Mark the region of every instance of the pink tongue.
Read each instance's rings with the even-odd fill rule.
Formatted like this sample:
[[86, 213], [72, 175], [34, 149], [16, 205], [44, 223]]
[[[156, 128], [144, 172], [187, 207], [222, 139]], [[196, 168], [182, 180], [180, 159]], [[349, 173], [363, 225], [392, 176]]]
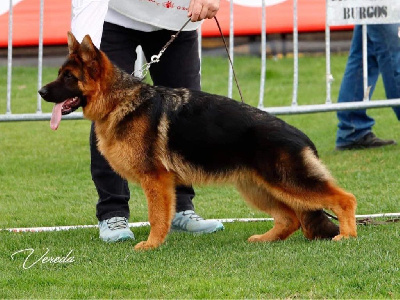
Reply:
[[54, 105], [52, 112], [51, 120], [50, 122], [50, 126], [52, 130], [57, 130], [58, 127], [60, 123], [62, 115], [62, 107], [65, 102], [65, 101], [61, 103], [59, 103]]

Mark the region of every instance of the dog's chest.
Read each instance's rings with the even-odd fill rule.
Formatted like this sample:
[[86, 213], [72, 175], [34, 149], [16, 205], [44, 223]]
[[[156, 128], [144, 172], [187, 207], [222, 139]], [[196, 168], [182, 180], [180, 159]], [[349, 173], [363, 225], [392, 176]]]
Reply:
[[124, 178], [137, 181], [140, 174], [144, 172], [149, 168], [148, 155], [148, 147], [145, 142], [145, 132], [137, 127], [134, 128], [130, 127], [127, 128], [127, 133], [122, 136], [117, 136], [115, 128], [108, 127], [103, 124], [99, 124], [95, 124], [99, 152], [106, 158], [112, 168]]

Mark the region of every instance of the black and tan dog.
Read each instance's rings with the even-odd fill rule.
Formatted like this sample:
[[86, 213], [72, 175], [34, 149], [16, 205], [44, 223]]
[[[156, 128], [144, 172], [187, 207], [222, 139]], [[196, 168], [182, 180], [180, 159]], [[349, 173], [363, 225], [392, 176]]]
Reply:
[[[284, 240], [301, 227], [305, 236], [310, 239], [331, 238], [337, 240], [357, 236], [355, 217], [356, 201], [354, 196], [338, 187], [328, 171], [318, 158], [316, 147], [305, 134], [281, 120], [267, 113], [225, 97], [182, 88], [174, 89], [149, 85], [122, 71], [112, 64], [105, 54], [96, 48], [88, 35], [80, 45], [70, 32], [68, 38], [69, 56], [59, 71], [58, 78], [38, 91], [46, 101], [55, 103], [51, 125], [53, 129], [57, 128], [63, 114], [67, 114], [81, 106], [85, 117], [95, 122], [99, 150], [122, 177], [140, 183], [147, 197], [149, 218], [151, 226], [149, 239], [136, 245], [135, 249], [148, 249], [160, 246], [167, 236], [174, 213], [175, 196], [174, 191], [177, 184], [187, 185], [214, 182], [234, 183], [247, 202], [274, 217], [274, 226], [266, 233], [249, 237], [249, 242]], [[338, 216], [339, 228], [327, 218], [322, 209], [330, 209]]]

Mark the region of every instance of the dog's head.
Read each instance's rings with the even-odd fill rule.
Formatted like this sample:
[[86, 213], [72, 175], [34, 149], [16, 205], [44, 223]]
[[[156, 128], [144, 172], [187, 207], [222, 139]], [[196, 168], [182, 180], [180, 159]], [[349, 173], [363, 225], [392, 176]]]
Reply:
[[55, 103], [53, 110], [50, 124], [53, 130], [57, 129], [61, 120], [61, 115], [67, 115], [74, 111], [81, 106], [83, 109], [90, 104], [91, 98], [95, 97], [100, 86], [99, 81], [102, 64], [103, 54], [94, 45], [89, 35], [86, 35], [80, 44], [71, 32], [68, 32], [68, 44], [69, 54], [65, 62], [59, 70], [57, 79], [42, 87], [38, 92], [45, 101]]

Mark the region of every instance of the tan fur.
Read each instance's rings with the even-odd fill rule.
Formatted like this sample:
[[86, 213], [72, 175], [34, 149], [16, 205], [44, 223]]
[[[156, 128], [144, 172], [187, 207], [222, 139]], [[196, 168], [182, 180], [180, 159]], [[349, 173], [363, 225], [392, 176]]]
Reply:
[[318, 159], [310, 148], [305, 148], [302, 153], [305, 164], [308, 166], [308, 170], [311, 171], [309, 175], [321, 178], [321, 179], [329, 181], [334, 181], [334, 180], [330, 173], [323, 163]]
[[148, 200], [148, 210], [149, 220], [151, 228], [147, 241], [136, 244], [135, 249], [140, 250], [145, 250], [155, 248], [161, 245], [164, 241], [169, 231], [174, 213], [175, 213], [175, 182], [172, 174], [167, 172], [164, 170], [160, 170], [155, 173], [143, 174], [140, 180], [141, 185], [145, 193]]
[[115, 131], [113, 126], [110, 126], [112, 122], [96, 122], [95, 126], [96, 134], [98, 138], [98, 149], [107, 159], [114, 170], [117, 170], [120, 175], [125, 178], [132, 181], [138, 181], [138, 179], [146, 169], [145, 161], [137, 158], [145, 156], [146, 149], [144, 143], [137, 143], [134, 141], [144, 140], [146, 133], [147, 125], [147, 121], [145, 117], [137, 119], [132, 126], [128, 136], [123, 141], [119, 140], [114, 136]]
[[262, 186], [260, 186], [252, 180], [250, 176], [247, 178], [238, 182], [237, 183], [237, 187], [240, 192], [246, 201], [254, 207], [263, 211], [270, 215], [274, 218], [274, 225], [272, 229], [261, 235], [254, 235], [249, 238], [248, 241], [253, 242], [272, 241], [283, 240], [287, 238], [296, 231], [300, 227], [300, 223], [294, 211], [288, 206], [277, 199]]

